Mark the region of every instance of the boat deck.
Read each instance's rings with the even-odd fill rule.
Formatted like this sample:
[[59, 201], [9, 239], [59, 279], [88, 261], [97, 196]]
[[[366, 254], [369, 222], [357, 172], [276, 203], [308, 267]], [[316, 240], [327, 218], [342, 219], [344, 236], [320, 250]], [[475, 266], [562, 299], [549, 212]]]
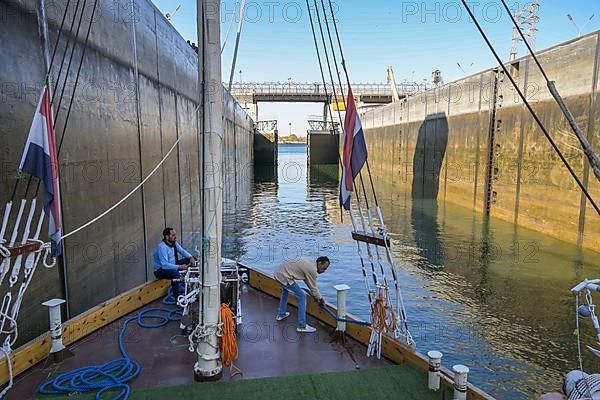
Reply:
[[[223, 380], [246, 380], [250, 378], [279, 377], [300, 374], [316, 374], [335, 371], [355, 371], [390, 366], [391, 362], [384, 359], [380, 360], [365, 357], [366, 348], [360, 343], [348, 338], [346, 345], [330, 341], [332, 328], [309, 316], [307, 321], [319, 330], [314, 334], [300, 334], [296, 332], [296, 308], [289, 306], [292, 315], [284, 321], [277, 322], [274, 318], [278, 303], [277, 299], [244, 285], [242, 293], [243, 315], [243, 324], [238, 327], [239, 357], [235, 365], [243, 371], [243, 376], [230, 377], [229, 368], [225, 368]], [[139, 390], [161, 388], [194, 383], [193, 366], [197, 354], [188, 352], [187, 337], [181, 336], [178, 323], [173, 322], [159, 329], [143, 329], [134, 324], [130, 324], [125, 335], [124, 345], [131, 358], [139, 362], [142, 368], [141, 374], [130, 383], [135, 395]], [[42, 363], [17, 377], [13, 388], [6, 399], [26, 399], [36, 396], [37, 389], [49, 376], [84, 366], [102, 364], [121, 357], [117, 343], [119, 333], [127, 316], [123, 317], [68, 347], [75, 353], [74, 357], [44, 369]], [[400, 366], [409, 370], [411, 386], [422, 387], [426, 393], [426, 376], [409, 367]], [[162, 302], [158, 301], [145, 307], [162, 306]], [[392, 368], [397, 375], [398, 370]]]

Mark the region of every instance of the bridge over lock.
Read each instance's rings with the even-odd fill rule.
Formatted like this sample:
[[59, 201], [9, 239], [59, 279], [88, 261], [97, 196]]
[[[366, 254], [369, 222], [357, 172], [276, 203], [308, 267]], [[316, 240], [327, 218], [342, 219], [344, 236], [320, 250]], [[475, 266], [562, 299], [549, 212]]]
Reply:
[[[342, 93], [346, 94], [348, 90], [347, 85], [342, 86], [329, 84], [325, 86], [321, 83], [302, 83], [287, 81], [289, 82], [260, 82], [236, 83], [232, 85], [231, 93], [256, 122], [259, 118], [258, 107], [258, 102], [311, 102], [324, 104], [323, 121], [327, 121], [328, 107], [331, 105], [335, 107], [343, 107]], [[352, 90], [359, 107], [380, 104], [387, 104], [392, 102], [392, 89], [390, 84], [384, 83], [352, 83]], [[425, 83], [406, 83], [397, 84], [397, 89], [401, 98], [420, 93], [429, 88]]]

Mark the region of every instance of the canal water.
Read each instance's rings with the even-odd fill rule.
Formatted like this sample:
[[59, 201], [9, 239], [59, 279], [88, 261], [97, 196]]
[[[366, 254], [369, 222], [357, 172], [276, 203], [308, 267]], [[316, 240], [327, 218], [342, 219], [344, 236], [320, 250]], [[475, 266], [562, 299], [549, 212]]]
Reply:
[[[406, 191], [376, 182], [378, 197], [393, 242], [393, 249], [406, 305], [410, 329], [421, 353], [434, 349], [444, 352], [443, 364], [449, 367], [460, 362], [471, 367], [470, 380], [497, 398], [508, 399], [527, 399], [545, 391], [557, 390], [561, 387], [563, 372], [577, 368], [577, 350], [573, 332], [575, 323], [574, 300], [568, 290], [584, 278], [600, 278], [600, 255], [499, 220], [487, 220], [476, 212], [441, 201], [422, 200], [414, 201]], [[266, 271], [273, 271], [282, 260], [302, 256], [315, 257], [326, 254], [331, 260], [331, 268], [319, 277], [319, 288], [328, 300], [335, 303], [335, 284], [346, 283], [352, 287], [348, 296], [349, 311], [368, 321], [370, 312], [355, 243], [351, 238], [351, 225], [347, 216], [341, 222], [338, 201], [337, 170], [308, 171], [306, 164], [306, 145], [280, 145], [278, 169], [256, 173], [250, 203], [226, 214], [224, 255]], [[584, 361], [587, 370], [598, 372], [600, 364], [587, 352]], [[593, 344], [591, 321], [584, 321], [585, 343]]]

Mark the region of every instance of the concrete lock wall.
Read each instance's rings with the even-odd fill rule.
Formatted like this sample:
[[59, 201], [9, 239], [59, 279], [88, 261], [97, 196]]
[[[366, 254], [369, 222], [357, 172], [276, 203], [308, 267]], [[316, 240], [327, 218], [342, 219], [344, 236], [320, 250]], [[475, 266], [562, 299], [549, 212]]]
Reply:
[[[67, 298], [72, 317], [108, 299], [153, 278], [152, 254], [165, 226], [171, 226], [178, 230], [179, 241], [190, 250], [199, 245], [201, 238], [200, 162], [202, 109], [198, 112], [197, 68], [198, 56], [149, 0], [104, 0], [98, 2], [64, 141], [59, 157], [63, 215], [63, 232], [67, 233], [93, 218], [117, 202], [134, 187], [155, 167], [177, 139], [181, 138], [180, 144], [153, 177], [135, 194], [108, 216], [65, 241], [64, 263], [52, 269], [39, 268], [25, 298], [19, 324], [20, 341], [28, 340], [48, 329], [47, 310], [39, 303], [53, 297]], [[10, 198], [16, 178], [16, 171], [45, 76], [44, 50], [52, 53], [66, 2], [55, 0], [6, 0], [0, 3], [0, 53], [3, 57], [0, 72], [0, 163], [0, 198], [3, 206]], [[224, 94], [224, 209], [226, 217], [249, 201], [253, 158], [253, 122], [229, 94]], [[55, 103], [57, 141], [61, 137], [90, 18], [93, 1], [87, 3], [78, 37], [64, 32], [55, 58], [52, 81], [57, 82], [60, 62], [66, 50], [66, 58], [61, 77], [65, 76], [73, 45], [76, 41], [72, 67], [67, 80], [64, 100], [59, 107]], [[45, 2], [49, 35], [48, 44], [44, 46], [40, 32], [43, 21], [38, 18], [38, 4]], [[18, 185], [17, 200], [25, 196], [26, 180]], [[75, 8], [72, 3], [66, 20], [69, 25]], [[27, 197], [32, 197], [34, 190], [30, 189]]]
[[308, 164], [311, 165], [332, 164], [337, 165], [339, 162], [338, 158], [339, 156], [338, 150], [340, 146], [339, 134], [326, 132], [308, 132]]
[[278, 142], [276, 134], [267, 134], [256, 131], [254, 138], [254, 147], [255, 165], [258, 167], [273, 166], [277, 166], [277, 150]]
[[[443, 199], [482, 212], [486, 211], [488, 195], [491, 215], [600, 252], [600, 218], [587, 201], [507, 79], [502, 73], [498, 74], [496, 105], [493, 96], [496, 77], [494, 70], [486, 70], [398, 103], [370, 110], [362, 114], [371, 167], [376, 178], [410, 190], [413, 196]], [[597, 92], [598, 88], [599, 32], [539, 52], [540, 60], [595, 149], [600, 151]], [[549, 92], [540, 72], [528, 56], [509, 64], [509, 70], [570, 164], [596, 201], [600, 201], [600, 185], [591, 171], [576, 138]], [[490, 137], [491, 113], [496, 110], [496, 124]]]

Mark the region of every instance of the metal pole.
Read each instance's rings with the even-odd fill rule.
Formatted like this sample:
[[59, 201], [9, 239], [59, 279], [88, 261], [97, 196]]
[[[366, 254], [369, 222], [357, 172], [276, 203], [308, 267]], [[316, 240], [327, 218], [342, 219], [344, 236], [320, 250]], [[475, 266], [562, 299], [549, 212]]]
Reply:
[[[337, 292], [337, 319], [346, 319], [346, 302], [347, 292], [351, 287], [345, 284], [341, 284], [339, 285], [335, 285], [334, 287]], [[345, 332], [346, 328], [346, 322], [342, 321], [337, 321], [337, 326], [336, 330], [341, 332]]]
[[[243, 23], [246, 0], [242, 0], [241, 4], [240, 13], [240, 19], [238, 24], [236, 40], [233, 59], [231, 69], [229, 82], [228, 87], [228, 91], [231, 92], [235, 69], [236, 64], [239, 45], [240, 40], [241, 36], [241, 31]], [[240, 71], [240, 84], [241, 82], [241, 69]]]
[[222, 192], [223, 104], [223, 88], [221, 82], [220, 21], [220, 0], [197, 0], [197, 26], [200, 45], [198, 65], [201, 96], [203, 102], [202, 155], [203, 241], [202, 246], [201, 269], [203, 276], [201, 288], [199, 324], [194, 333], [199, 342], [197, 347], [198, 359], [194, 366], [194, 376], [197, 381], [219, 380], [222, 376], [222, 366], [217, 336], [220, 320], [220, 275], [221, 253], [222, 205]]
[[[51, 57], [49, 51], [49, 45], [48, 22], [46, 11], [47, 7], [46, 0], [39, 0], [38, 5], [38, 22], [41, 39], [45, 65], [45, 70], [50, 72], [51, 66]], [[66, 314], [67, 318], [71, 317], [70, 301], [68, 280], [67, 267], [67, 260], [65, 246], [65, 241], [61, 240], [59, 245], [61, 246], [61, 252], [60, 261], [61, 269], [59, 274], [62, 279], [62, 291], [66, 300]], [[47, 85], [50, 98], [53, 98], [54, 94], [52, 93], [53, 83], [52, 75], [48, 73], [48, 80]], [[64, 232], [62, 209], [64, 211], [62, 196], [59, 196], [60, 218], [60, 222]], [[51, 111], [54, 118], [56, 114], [53, 107], [51, 104]]]

